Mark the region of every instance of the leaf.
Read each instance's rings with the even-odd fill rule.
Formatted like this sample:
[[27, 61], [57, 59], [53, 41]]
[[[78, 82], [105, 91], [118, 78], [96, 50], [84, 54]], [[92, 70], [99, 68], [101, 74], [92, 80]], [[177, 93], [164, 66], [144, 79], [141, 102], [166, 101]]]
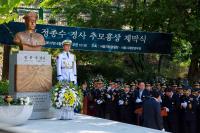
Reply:
[[5, 23], [9, 23], [7, 22], [15, 20], [18, 16], [17, 14], [13, 12], [14, 8], [18, 7], [21, 3], [24, 3], [25, 5], [30, 4], [30, 3], [36, 1], [34, 0], [0, 0], [0, 24]]
[[26, 5], [28, 5], [33, 3], [37, 0], [20, 0]]

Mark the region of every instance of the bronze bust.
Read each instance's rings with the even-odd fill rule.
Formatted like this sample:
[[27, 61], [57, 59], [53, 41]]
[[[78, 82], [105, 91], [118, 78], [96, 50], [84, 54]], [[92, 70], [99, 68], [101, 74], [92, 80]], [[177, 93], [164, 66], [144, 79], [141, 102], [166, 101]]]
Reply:
[[45, 40], [43, 36], [43, 35], [40, 34], [35, 32], [36, 25], [36, 21], [38, 17], [36, 13], [34, 12], [30, 12], [23, 17], [25, 21], [26, 29], [26, 31], [20, 32], [17, 33], [14, 38], [13, 42], [19, 46], [20, 48], [20, 50], [31, 51], [41, 51], [42, 46], [45, 45]]

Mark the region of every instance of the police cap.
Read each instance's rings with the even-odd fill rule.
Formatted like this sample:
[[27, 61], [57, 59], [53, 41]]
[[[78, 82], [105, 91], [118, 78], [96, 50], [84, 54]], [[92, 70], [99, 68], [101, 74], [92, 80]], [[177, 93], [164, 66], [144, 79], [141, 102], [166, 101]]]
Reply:
[[62, 43], [63, 47], [65, 45], [71, 45], [72, 43], [72, 41], [68, 39], [66, 41], [65, 39]]

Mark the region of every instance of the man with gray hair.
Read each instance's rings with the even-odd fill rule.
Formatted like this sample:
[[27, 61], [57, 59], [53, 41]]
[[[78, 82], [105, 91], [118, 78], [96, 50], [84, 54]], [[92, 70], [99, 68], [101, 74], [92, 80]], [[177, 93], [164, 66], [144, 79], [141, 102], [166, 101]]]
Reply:
[[70, 52], [71, 47], [72, 43], [72, 41], [70, 40], [65, 40], [62, 42], [63, 48], [63, 52], [58, 55], [57, 60], [57, 77], [58, 81], [62, 81], [73, 82], [75, 84], [77, 84], [77, 74], [76, 63], [76, 59], [75, 55]]

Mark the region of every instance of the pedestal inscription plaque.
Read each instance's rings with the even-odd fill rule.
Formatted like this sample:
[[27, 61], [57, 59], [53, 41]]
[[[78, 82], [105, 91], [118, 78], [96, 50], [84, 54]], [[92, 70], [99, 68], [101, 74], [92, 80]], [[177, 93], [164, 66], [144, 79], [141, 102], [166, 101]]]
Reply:
[[20, 51], [17, 53], [13, 53], [15, 54], [10, 55], [9, 74], [10, 87], [9, 88], [9, 93], [15, 97], [30, 97], [34, 105], [33, 112], [31, 118], [32, 119], [49, 118], [50, 98], [49, 90], [51, 89], [52, 85], [52, 72], [51, 61], [51, 57], [47, 52], [33, 51]]

